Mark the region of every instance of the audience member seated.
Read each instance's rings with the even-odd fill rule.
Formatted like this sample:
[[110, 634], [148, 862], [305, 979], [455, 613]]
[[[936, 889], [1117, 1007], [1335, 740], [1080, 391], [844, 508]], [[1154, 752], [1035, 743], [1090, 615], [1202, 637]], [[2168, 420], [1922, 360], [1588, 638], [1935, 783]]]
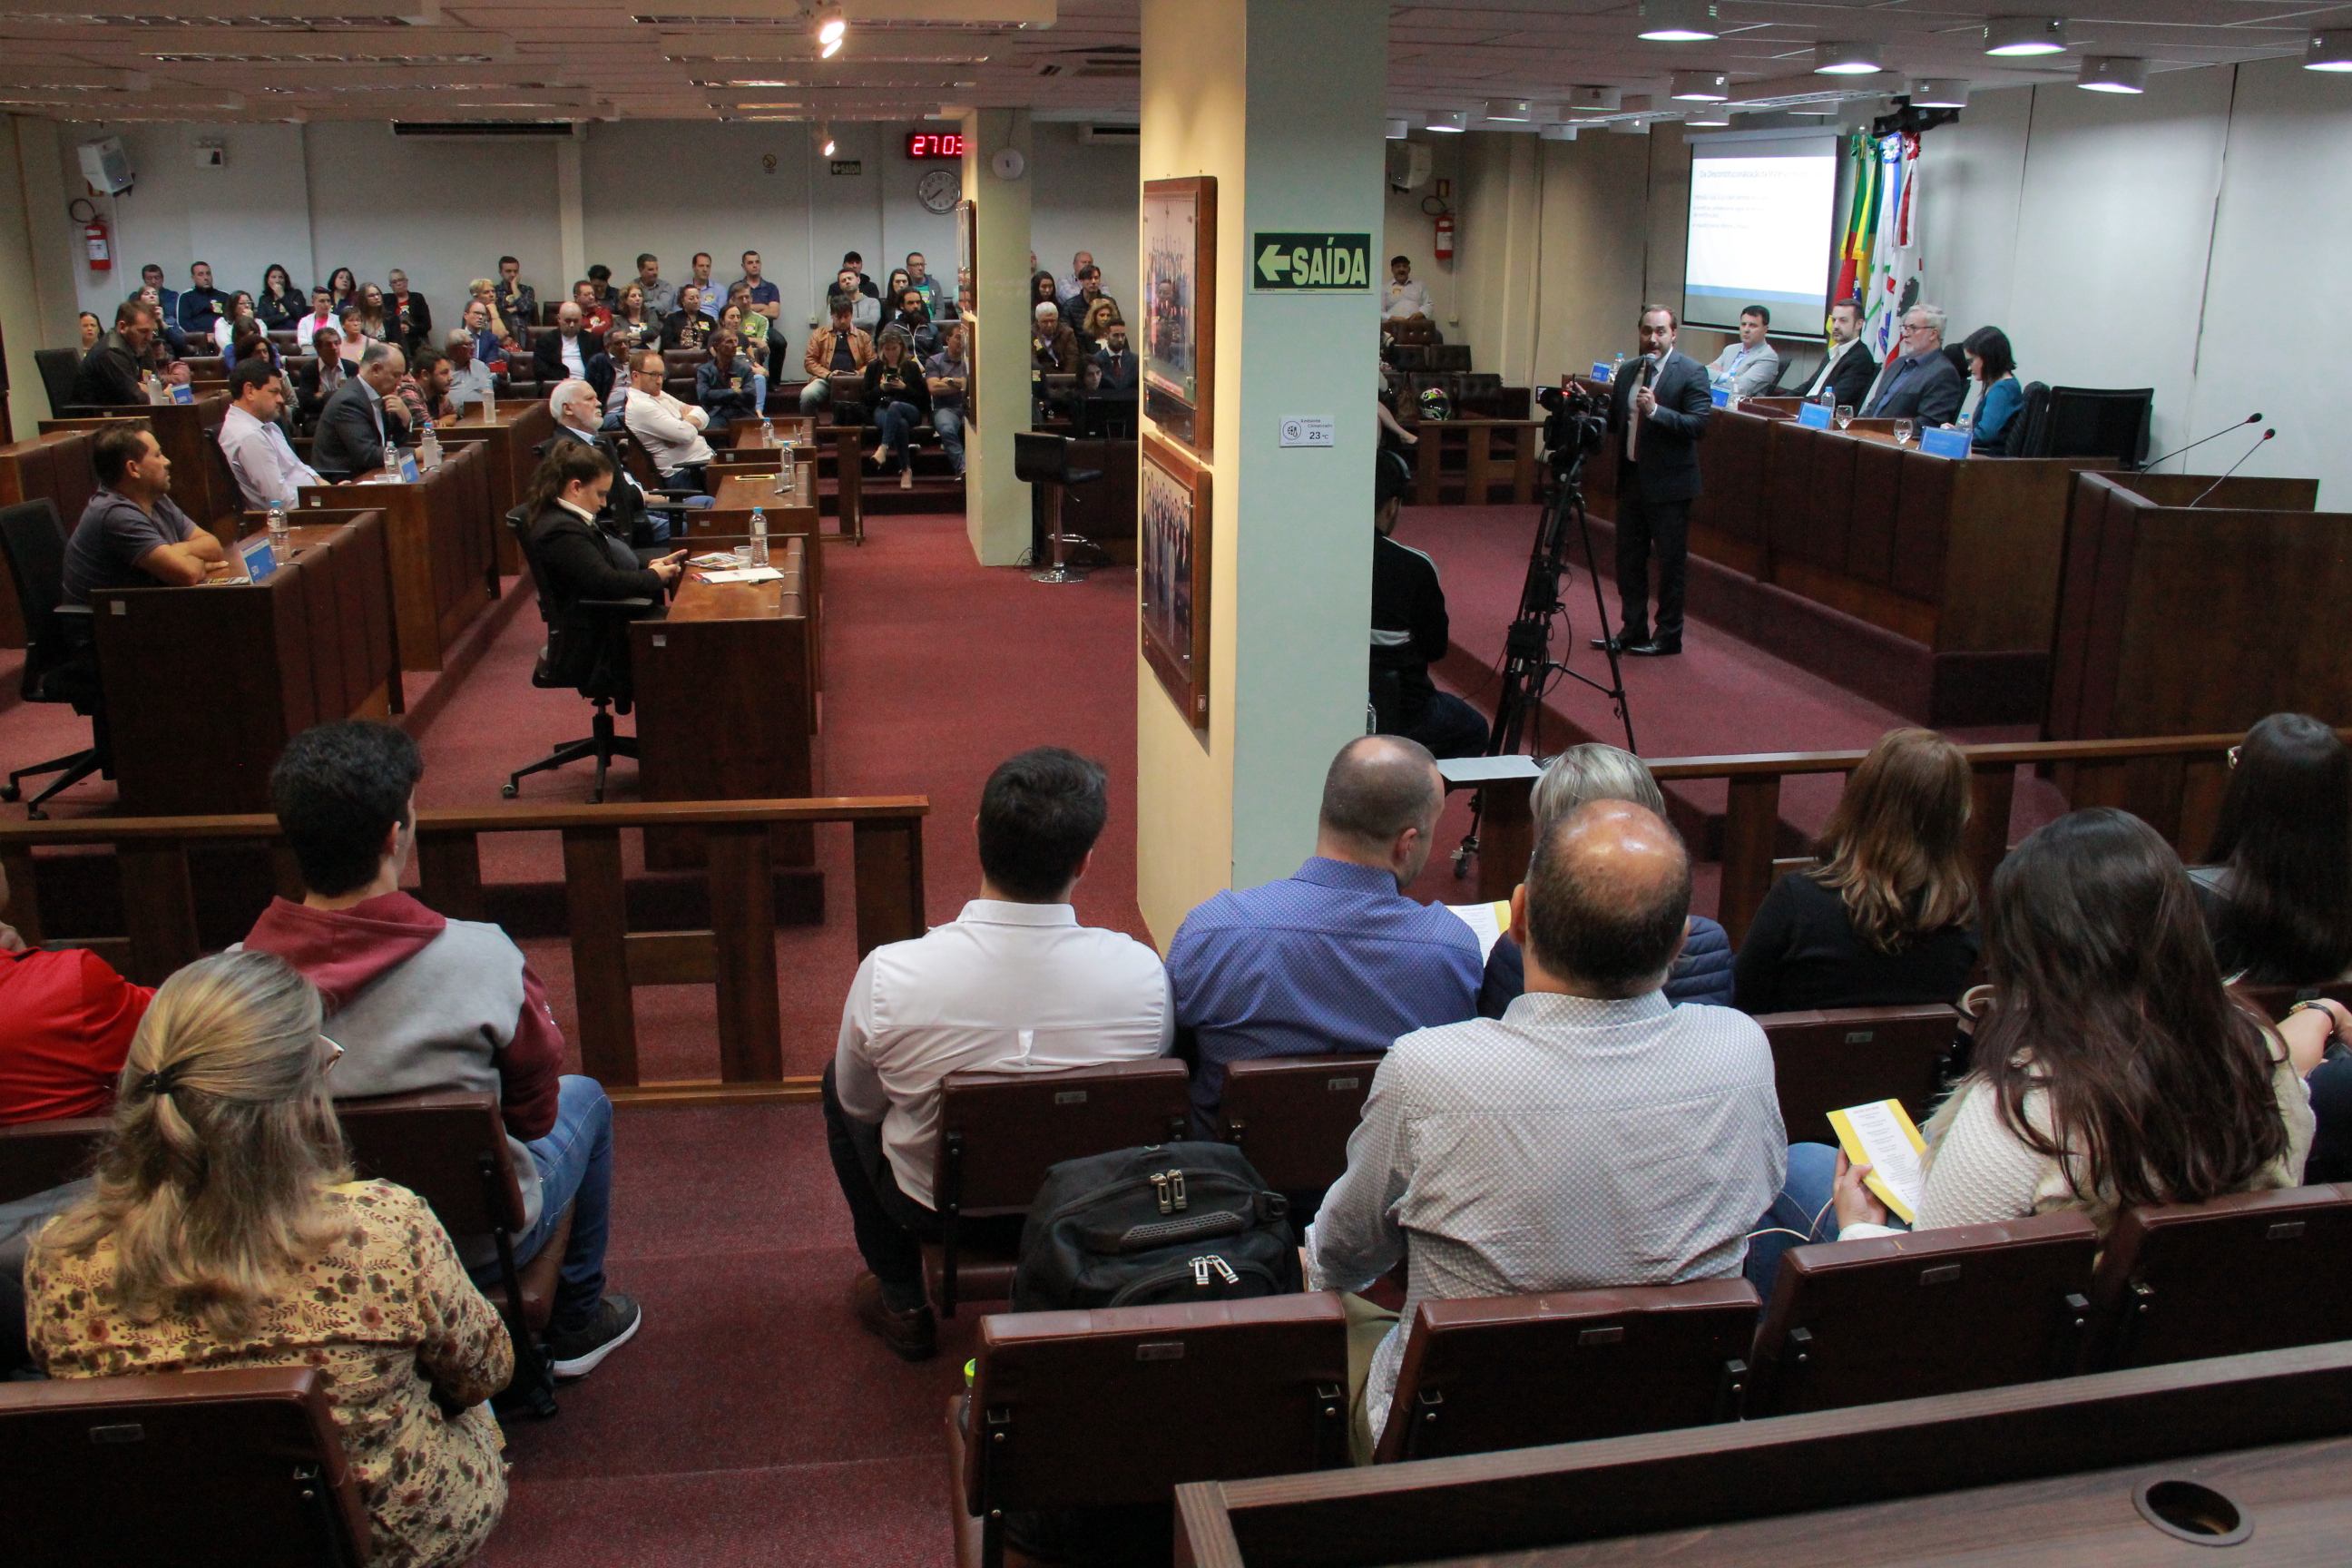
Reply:
[[[1532, 788], [1530, 808], [1538, 838], [1555, 824], [1591, 801], [1622, 801], [1640, 805], [1664, 820], [1668, 813], [1664, 795], [1645, 764], [1634, 755], [1602, 742], [1588, 742], [1568, 748], [1552, 759]], [[1733, 998], [1733, 954], [1727, 932], [1717, 921], [1694, 914], [1686, 919], [1683, 941], [1662, 987], [1668, 1002], [1731, 1005]], [[1489, 950], [1478, 1005], [1481, 1016], [1498, 1019], [1525, 989], [1522, 949], [1507, 931]]]
[[338, 313], [339, 341], [342, 356], [355, 366], [367, 346], [374, 341], [364, 330], [362, 304], [356, 300], [340, 306]]
[[341, 386], [350, 369], [341, 356], [341, 331], [332, 326], [317, 330], [310, 339], [313, 354], [308, 363], [296, 366], [296, 405], [298, 425], [305, 430], [313, 428], [328, 399]]
[[1840, 300], [1831, 308], [1828, 353], [1816, 374], [1799, 390], [1808, 399], [1825, 399], [1832, 405], [1854, 408], [1864, 406], [1879, 368], [1867, 344], [1861, 341], [1864, 321], [1862, 305], [1853, 300]]
[[2010, 341], [2000, 330], [1988, 325], [1969, 335], [1963, 345], [1969, 366], [1968, 392], [1955, 420], [1971, 430], [1971, 450], [1979, 455], [2008, 456], [2019, 429], [2015, 417], [2022, 404], [2022, 390], [2015, 373], [2015, 359]]
[[224, 369], [233, 369], [239, 363], [252, 358], [264, 358], [275, 368], [283, 371], [282, 355], [256, 319], [247, 319], [237, 328], [237, 334], [224, 355]]
[[965, 326], [960, 321], [949, 326], [943, 349], [925, 363], [923, 369], [931, 401], [931, 424], [958, 479], [964, 477], [966, 460], [963, 444], [963, 417], [970, 369], [966, 348]]
[[362, 283], [359, 299], [358, 318], [360, 331], [368, 340], [375, 342], [398, 342], [397, 336], [386, 309], [383, 290], [373, 282]]
[[[715, 323], [724, 300], [724, 292], [712, 279], [713, 260], [709, 254], [698, 252], [692, 258], [690, 276], [687, 282], [680, 285], [680, 309], [697, 309]], [[697, 291], [691, 307], [683, 299], [684, 289], [689, 285]]]
[[897, 308], [889, 324], [907, 334], [918, 357], [928, 357], [938, 351], [940, 333], [932, 320], [927, 297], [919, 290], [909, 286], [900, 289], [893, 300]]
[[877, 472], [898, 471], [902, 489], [912, 487], [911, 442], [912, 432], [929, 424], [932, 411], [929, 386], [907, 333], [895, 326], [882, 332], [876, 357], [864, 371], [864, 400], [879, 434], [878, 445], [870, 458]]
[[359, 284], [354, 272], [350, 268], [336, 268], [331, 274], [328, 283], [331, 298], [331, 309], [339, 316], [345, 305], [358, 302]]
[[705, 349], [716, 324], [714, 318], [703, 314], [699, 307], [699, 292], [696, 285], [688, 282], [677, 289], [678, 307], [664, 319], [659, 342], [664, 350], [698, 351]]
[[[0, 1125], [106, 1114], [128, 1047], [153, 993], [122, 979], [107, 963], [85, 948], [51, 951], [27, 947], [15, 929], [0, 921]], [[0, 1379], [16, 1371], [22, 1362], [26, 1331], [23, 1292], [23, 1266], [32, 1237], [49, 1216], [87, 1190], [88, 1182], [77, 1182], [0, 1203]], [[0, 915], [6, 911], [9, 890], [5, 867], [0, 867]]]
[[585, 331], [583, 310], [577, 303], [567, 301], [559, 308], [555, 331], [540, 332], [533, 347], [534, 375], [541, 384], [551, 386], [569, 379], [584, 377], [598, 340]]
[[1735, 968], [1735, 1005], [1753, 1016], [1802, 1010], [1957, 1002], [1979, 952], [1973, 883], [1961, 847], [1970, 806], [1970, 774], [1965, 754], [1932, 730], [1897, 729], [1885, 733], [1853, 773], [1817, 839], [1814, 866], [1780, 877], [1768, 891], [1740, 946]]
[[449, 398], [454, 375], [446, 356], [441, 351], [428, 345], [416, 350], [409, 363], [409, 373], [402, 378], [397, 391], [410, 410], [413, 429], [462, 418], [462, 414]]
[[1058, 314], [1061, 300], [1065, 296], [1051, 273], [1040, 269], [1032, 276], [1033, 296], [1031, 302], [1034, 316], [1035, 307], [1044, 304], [1055, 305]]
[[658, 346], [661, 321], [649, 308], [642, 287], [633, 281], [622, 290], [614, 312], [612, 329], [626, 332], [632, 351], [639, 345]]
[[597, 297], [594, 284], [584, 279], [575, 283], [571, 300], [581, 310], [583, 329], [592, 341], [601, 342], [611, 328], [614, 311]]
[[499, 1521], [508, 1494], [500, 1430], [486, 1402], [510, 1380], [514, 1355], [504, 1322], [463, 1271], [449, 1239], [423, 1199], [389, 1183], [350, 1181], [349, 1152], [329, 1103], [330, 1074], [341, 1050], [323, 1036], [320, 994], [280, 959], [250, 952], [198, 960], [162, 986], [131, 1047], [92, 1192], [66, 1209], [37, 1238], [26, 1273], [36, 1359], [54, 1379], [273, 1367], [316, 1367], [369, 1523], [372, 1568], [453, 1568], [472, 1560]]
[[1315, 852], [1293, 877], [1250, 889], [1220, 892], [1190, 911], [1168, 951], [1180, 1027], [1193, 1033], [1199, 1059], [1192, 1082], [1196, 1131], [1213, 1129], [1226, 1064], [1235, 1060], [1385, 1050], [1401, 1035], [1474, 1017], [1483, 963], [1479, 942], [1459, 916], [1402, 896], [1428, 860], [1444, 797], [1444, 784], [1427, 749], [1401, 737], [1368, 736], [1352, 741], [1336, 754], [1324, 784]]
[[[1080, 291], [1083, 277], [1086, 271], [1096, 267], [1095, 258], [1088, 251], [1075, 251], [1070, 271], [1054, 279], [1055, 293], [1052, 297], [1056, 302], [1076, 297]], [[1032, 260], [1034, 268], [1034, 259], [1033, 252]]]
[[346, 480], [397, 462], [399, 438], [412, 416], [404, 402], [397, 396], [397, 387], [405, 372], [404, 355], [395, 345], [372, 342], [362, 354], [356, 374], [348, 376], [322, 407], [311, 449], [312, 467], [332, 480]]
[[151, 402], [143, 383], [157, 328], [156, 307], [134, 298], [117, 306], [114, 329], [99, 345], [84, 355], [76, 370], [71, 402], [78, 406], [118, 406], [144, 405]]
[[539, 324], [540, 313], [535, 288], [520, 279], [520, 262], [513, 256], [502, 256], [498, 262], [499, 278], [492, 289], [492, 303], [510, 331]]
[[[583, 1376], [635, 1332], [642, 1315], [634, 1299], [604, 1289], [612, 1164], [612, 1105], [594, 1079], [562, 1074], [565, 1048], [540, 982], [517, 947], [498, 926], [445, 918], [399, 889], [415, 842], [415, 790], [424, 764], [414, 739], [391, 725], [354, 719], [317, 725], [290, 741], [269, 778], [272, 805], [307, 889], [300, 901], [275, 898], [245, 940], [245, 949], [282, 959], [319, 989], [329, 1014], [326, 1024], [343, 1056], [331, 1088], [338, 1097], [359, 1098], [439, 1089], [496, 1092], [525, 1198], [527, 1227], [513, 1244], [518, 1263], [537, 1256], [569, 1205], [572, 1222], [545, 1341], [557, 1376]], [[497, 1279], [495, 1248], [485, 1237], [463, 1241], [478, 1282]]]
[[180, 292], [177, 298], [177, 324], [183, 333], [190, 339], [201, 340], [211, 337], [215, 322], [225, 314], [231, 299], [229, 294], [214, 287], [213, 270], [208, 263], [198, 261], [191, 266], [192, 287]]
[[759, 315], [769, 324], [781, 319], [781, 291], [775, 284], [763, 279], [761, 254], [755, 250], [745, 250], [740, 258], [743, 274], [728, 289], [730, 300], [735, 288], [743, 288], [749, 296], [751, 312]]
[[1108, 818], [1107, 774], [1099, 764], [1056, 747], [1028, 750], [998, 766], [984, 787], [976, 825], [982, 880], [979, 897], [922, 937], [879, 946], [861, 962], [845, 1003], [835, 1058], [823, 1077], [823, 1099], [832, 1159], [866, 1267], [851, 1290], [856, 1318], [905, 1360], [922, 1361], [937, 1352], [936, 1323], [925, 1296], [919, 1244], [940, 1235], [932, 1183], [941, 1079], [953, 1071], [1044, 1071], [1165, 1055], [1173, 1033], [1168, 978], [1153, 949], [1116, 931], [1079, 926], [1071, 900]]
[[1045, 377], [1055, 374], [1077, 375], [1082, 362], [1074, 331], [1061, 321], [1057, 305], [1041, 300], [1033, 310], [1033, 398], [1041, 417], [1050, 412]]
[[830, 302], [830, 324], [813, 332], [804, 349], [803, 369], [808, 379], [799, 392], [800, 411], [809, 416], [831, 404], [829, 375], [861, 374], [875, 356], [875, 344], [867, 332], [855, 325], [853, 300], [860, 297], [853, 293], [834, 295]]
[[97, 348], [104, 336], [105, 325], [95, 313], [85, 310], [78, 315], [79, 341], [77, 346], [79, 355], [85, 356]]
[[[938, 279], [929, 275], [926, 258], [922, 252], [908, 252], [906, 258], [905, 269], [908, 275], [908, 286], [918, 290], [923, 295], [927, 310], [935, 320], [945, 320], [952, 316], [952, 301], [944, 298]], [[943, 316], [942, 306], [947, 308]]]
[[[2078, 810], [2034, 832], [2005, 858], [1991, 882], [1987, 926], [1990, 984], [1968, 998], [1976, 1020], [1969, 1071], [1924, 1127], [1926, 1181], [1914, 1229], [2000, 1222], [2058, 1211], [2082, 1211], [2104, 1237], [2124, 1209], [2153, 1204], [2199, 1204], [2227, 1194], [2300, 1185], [2312, 1142], [2314, 1115], [2286, 1041], [2228, 994], [2179, 858], [2148, 825], [2117, 809]], [[1893, 1234], [1885, 1211], [1862, 1183], [1867, 1172], [1822, 1144], [1792, 1146], [1787, 1186], [1750, 1254], [1748, 1275], [1767, 1295], [1780, 1253], [1804, 1241]], [[2296, 1026], [2313, 1037], [2336, 1021], [2322, 1013]]]
[[[730, 287], [725, 306], [719, 311], [719, 324], [735, 331], [745, 351], [765, 369], [768, 345], [772, 327], [771, 319], [756, 308], [748, 287], [740, 282]], [[737, 316], [730, 324], [729, 310], [736, 310]]]
[[2352, 754], [2327, 724], [2305, 715], [2282, 712], [2257, 722], [2231, 752], [2228, 783], [2204, 865], [2189, 871], [2224, 975], [2258, 984], [2313, 987], [2352, 974]]
[[462, 328], [450, 331], [445, 343], [446, 359], [449, 369], [448, 400], [460, 417], [472, 411], [493, 409], [499, 389], [499, 376], [493, 366], [476, 357], [477, 335]]
[[504, 373], [509, 363], [510, 337], [499, 323], [494, 308], [488, 303], [486, 285], [484, 290], [470, 300], [462, 315], [463, 325], [472, 341], [472, 358], [495, 372]]
[[1525, 952], [1526, 990], [1500, 1020], [1478, 1019], [1403, 1035], [1378, 1067], [1343, 1174], [1328, 1194], [1305, 1241], [1309, 1289], [1362, 1291], [1401, 1261], [1407, 1267], [1407, 1295], [1401, 1315], [1349, 1298], [1351, 1411], [1358, 1462], [1367, 1462], [1384, 1424], [1411, 1322], [1421, 1300], [1674, 1284], [1739, 1273], [1752, 1229], [1780, 1192], [1787, 1157], [1769, 1045], [1755, 1022], [1726, 1007], [1672, 1005], [1660, 989], [1683, 939], [1692, 888], [1689, 860], [1675, 833], [1656, 815], [1626, 802], [1593, 801], [1540, 832], [1527, 880], [1512, 896], [1512, 931]]
[[880, 289], [875, 282], [865, 274], [862, 254], [854, 250], [844, 252], [839, 270], [850, 273], [855, 280], [855, 289], [878, 304], [881, 297]]
[[651, 510], [641, 489], [629, 475], [611, 435], [602, 427], [601, 404], [589, 383], [575, 380], [562, 383], [550, 395], [549, 403], [556, 422], [555, 436], [541, 447], [541, 456], [565, 440], [592, 447], [601, 454], [613, 470], [612, 485], [594, 519], [602, 529], [640, 551], [664, 543], [671, 537], [667, 513]]
[[213, 338], [216, 349], [225, 353], [232, 346], [242, 331], [258, 329], [253, 296], [241, 290], [231, 295], [230, 302], [214, 326]]
[[340, 338], [338, 319], [333, 310], [331, 291], [322, 285], [312, 289], [310, 297], [311, 308], [310, 313], [299, 318], [292, 326], [298, 334], [298, 342], [311, 342], [320, 331], [332, 331]]
[[226, 561], [226, 552], [214, 535], [197, 527], [170, 497], [171, 465], [145, 420], [110, 421], [92, 437], [91, 461], [99, 484], [68, 540], [62, 572], [62, 600], [67, 605], [88, 605], [93, 592], [104, 589], [191, 585], [204, 581], [208, 565]]
[[627, 366], [631, 350], [630, 334], [617, 325], [606, 331], [602, 353], [589, 362], [585, 379], [595, 387], [605, 416], [607, 429], [618, 428], [622, 408], [632, 383]]
[[1912, 418], [1925, 426], [1946, 424], [1956, 417], [1964, 395], [1960, 374], [1942, 349], [1948, 316], [1938, 305], [1920, 304], [1905, 313], [1901, 329], [1900, 352], [1881, 371], [1867, 402], [1859, 410], [1864, 417]]
[[1430, 556], [1391, 538], [1413, 476], [1403, 459], [1392, 452], [1375, 454], [1376, 474], [1369, 684], [1370, 702], [1381, 732], [1411, 738], [1438, 758], [1474, 756], [1485, 752], [1490, 732], [1486, 719], [1459, 696], [1438, 690], [1428, 675], [1428, 665], [1443, 658], [1449, 644], [1450, 622], [1437, 568]]
[[142, 268], [140, 289], [133, 290], [132, 299], [152, 294], [152, 300], [158, 308], [162, 321], [176, 329], [178, 292], [165, 286], [165, 275], [161, 266], [151, 262]]
[[[1075, 331], [1083, 334], [1092, 311], [1098, 302], [1108, 300], [1115, 311], [1118, 305], [1102, 290], [1099, 268], [1090, 263], [1078, 273], [1076, 289], [1056, 300], [1063, 318]], [[1085, 351], [1090, 353], [1093, 346], [1090, 342]]]
[[862, 331], [872, 332], [879, 328], [883, 312], [876, 288], [855, 268], [844, 265], [827, 291], [826, 309], [829, 315], [846, 303], [852, 324]]
[[236, 365], [228, 377], [232, 400], [216, 437], [247, 510], [266, 510], [274, 506], [291, 512], [298, 505], [298, 487], [324, 483], [320, 476], [295, 455], [279, 423], [285, 405], [285, 386], [278, 370], [266, 358], [253, 357]]
[[1766, 340], [1770, 319], [1769, 308], [1759, 304], [1742, 309], [1738, 336], [1707, 368], [1711, 383], [1742, 399], [1768, 394], [1777, 381], [1781, 368], [1779, 353]]
[[159, 332], [145, 356], [142, 370], [161, 370], [163, 364], [189, 353], [188, 340], [181, 331], [174, 316], [161, 301], [161, 291], [149, 287], [143, 287], [130, 297], [132, 300], [145, 304], [156, 314], [159, 323]]
[[1388, 320], [1428, 319], [1432, 311], [1426, 287], [1412, 277], [1411, 259], [1401, 254], [1392, 258], [1390, 264], [1391, 279], [1384, 288], [1383, 315]]
[[305, 296], [293, 285], [289, 270], [280, 264], [269, 264], [265, 270], [263, 290], [255, 302], [257, 314], [267, 331], [296, 331], [305, 307]]
[[611, 284], [611, 268], [601, 262], [591, 266], [587, 270], [587, 279], [595, 300], [608, 310], [617, 310], [619, 296]]
[[1098, 374], [1096, 389], [1104, 394], [1135, 394], [1139, 386], [1139, 361], [1130, 347], [1126, 324], [1119, 315], [1113, 313], [1104, 320], [1102, 342], [1093, 357]]
[[688, 405], [664, 390], [666, 363], [659, 350], [641, 349], [632, 358], [631, 390], [625, 405], [624, 420], [628, 432], [637, 440], [667, 484], [706, 489], [706, 468], [715, 456], [703, 435], [710, 417], [700, 408]]
[[677, 309], [677, 291], [676, 286], [661, 279], [657, 257], [650, 253], [638, 255], [636, 260], [637, 273], [633, 284], [642, 291], [646, 310], [656, 316], [665, 318]]
[[696, 368], [697, 402], [709, 416], [710, 430], [726, 431], [736, 418], [756, 422], [761, 417], [766, 403], [767, 379], [747, 354], [741, 353], [736, 333], [722, 326], [709, 339], [709, 358]]
[[389, 338], [409, 352], [430, 342], [433, 326], [429, 304], [424, 296], [410, 289], [406, 273], [395, 268], [388, 274], [385, 310]]

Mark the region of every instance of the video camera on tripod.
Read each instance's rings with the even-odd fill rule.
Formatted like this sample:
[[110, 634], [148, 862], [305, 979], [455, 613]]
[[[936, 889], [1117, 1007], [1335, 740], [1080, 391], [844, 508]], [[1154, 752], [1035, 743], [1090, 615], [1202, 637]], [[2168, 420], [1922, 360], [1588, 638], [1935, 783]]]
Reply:
[[1562, 387], [1539, 387], [1535, 395], [1538, 404], [1547, 411], [1543, 439], [1549, 460], [1555, 473], [1564, 477], [1580, 459], [1599, 450], [1606, 440], [1607, 411], [1604, 404], [1582, 384], [1572, 382]]

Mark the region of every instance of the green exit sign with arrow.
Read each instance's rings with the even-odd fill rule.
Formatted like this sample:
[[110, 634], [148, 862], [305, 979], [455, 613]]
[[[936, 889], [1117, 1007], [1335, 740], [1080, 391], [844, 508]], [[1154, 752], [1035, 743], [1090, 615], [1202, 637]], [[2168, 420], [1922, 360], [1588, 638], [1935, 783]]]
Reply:
[[1370, 234], [1332, 234], [1318, 232], [1259, 232], [1254, 234], [1252, 281], [1253, 291], [1370, 291], [1374, 278]]

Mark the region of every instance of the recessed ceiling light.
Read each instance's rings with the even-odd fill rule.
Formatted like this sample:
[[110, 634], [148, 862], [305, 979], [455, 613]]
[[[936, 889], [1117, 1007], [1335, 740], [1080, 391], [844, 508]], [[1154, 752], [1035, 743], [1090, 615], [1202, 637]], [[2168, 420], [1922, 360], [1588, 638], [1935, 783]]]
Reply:
[[1907, 95], [1915, 107], [1963, 109], [1967, 106], [1969, 86], [1967, 81], [1955, 79], [1915, 79], [1909, 85]]
[[2305, 66], [2308, 69], [2336, 72], [2352, 72], [2352, 30], [2323, 30], [2313, 33], [2307, 47]]
[[1406, 121], [1401, 118], [1391, 118], [1386, 121], [1386, 131], [1385, 135], [1387, 140], [1400, 140], [1407, 138], [1411, 128]]
[[2062, 17], [2030, 16], [1998, 16], [1989, 19], [1984, 29], [1984, 54], [1996, 57], [2024, 57], [2060, 52], [2068, 47], [2067, 22]]
[[1615, 112], [1621, 108], [1622, 95], [1621, 89], [1614, 87], [1592, 86], [1580, 86], [1572, 89], [1568, 107], [1573, 112]]
[[1881, 46], [1874, 42], [1859, 41], [1825, 41], [1816, 45], [1814, 74], [1853, 75], [1876, 73], [1883, 68], [1880, 58]]
[[1704, 0], [1642, 0], [1639, 37], [1644, 40], [1683, 42], [1711, 40], [1720, 36], [1716, 5]]
[[1712, 102], [1727, 100], [1727, 74], [1720, 71], [1676, 71], [1672, 75], [1670, 95], [1675, 100]]
[[2147, 59], [2116, 57], [2087, 57], [2083, 64], [2077, 84], [2081, 89], [2103, 92], [2137, 95], [2145, 91], [2147, 70]]
[[1731, 110], [1727, 104], [1716, 104], [1692, 109], [1683, 117], [1685, 126], [1712, 127], [1726, 127], [1731, 123]]
[[1531, 106], [1528, 100], [1489, 100], [1485, 104], [1485, 118], [1490, 121], [1511, 122], [1526, 121], [1531, 119]]
[[1468, 116], [1467, 111], [1433, 111], [1428, 118], [1427, 129], [1432, 132], [1456, 133], [1467, 131]]

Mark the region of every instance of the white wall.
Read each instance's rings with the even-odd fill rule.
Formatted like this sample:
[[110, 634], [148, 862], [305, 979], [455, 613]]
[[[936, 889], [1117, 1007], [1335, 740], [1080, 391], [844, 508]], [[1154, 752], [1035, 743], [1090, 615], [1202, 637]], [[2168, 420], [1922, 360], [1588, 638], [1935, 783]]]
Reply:
[[[1464, 198], [1462, 174], [1465, 136], [1441, 133], [1412, 137], [1432, 148], [1431, 180], [1412, 191], [1397, 192], [1384, 182], [1383, 229], [1380, 247], [1383, 286], [1388, 281], [1387, 258], [1402, 254], [1412, 259], [1413, 278], [1425, 286], [1431, 300], [1433, 319], [1447, 331], [1459, 321], [1456, 262], [1435, 259], [1435, 214], [1423, 211], [1423, 200], [1441, 201], [1455, 210], [1458, 233], [1460, 205]], [[1435, 194], [1440, 181], [1447, 183], [1448, 194], [1441, 198]]]
[[1141, 309], [1137, 288], [1139, 232], [1138, 147], [1078, 142], [1078, 124], [1038, 121], [1033, 127], [1034, 155], [1029, 177], [1033, 186], [1032, 246], [1042, 267], [1062, 276], [1076, 250], [1087, 251], [1103, 272], [1103, 289], [1130, 314]]

